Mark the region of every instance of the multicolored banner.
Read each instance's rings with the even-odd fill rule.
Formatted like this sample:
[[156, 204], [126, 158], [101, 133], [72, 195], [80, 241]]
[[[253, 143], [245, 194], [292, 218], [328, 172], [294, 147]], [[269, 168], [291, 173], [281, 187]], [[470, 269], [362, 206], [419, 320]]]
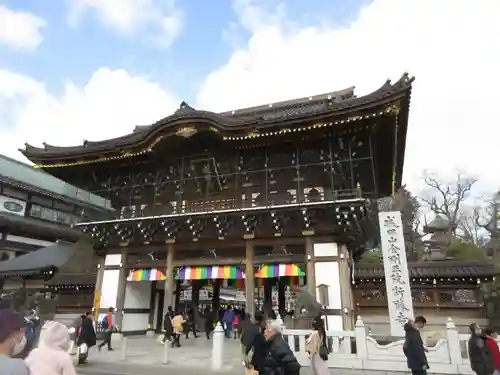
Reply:
[[219, 266], [197, 267], [181, 267], [178, 271], [176, 277], [177, 280], [202, 280], [225, 279], [232, 279], [241, 280], [245, 278], [245, 274], [240, 268], [236, 266], [227, 265], [225, 266]]
[[259, 269], [255, 275], [256, 278], [271, 278], [291, 276], [305, 276], [305, 273], [295, 264], [265, 264]]
[[161, 281], [166, 279], [165, 273], [162, 271], [156, 268], [151, 268], [153, 269], [141, 269], [131, 270], [127, 279], [129, 281]]

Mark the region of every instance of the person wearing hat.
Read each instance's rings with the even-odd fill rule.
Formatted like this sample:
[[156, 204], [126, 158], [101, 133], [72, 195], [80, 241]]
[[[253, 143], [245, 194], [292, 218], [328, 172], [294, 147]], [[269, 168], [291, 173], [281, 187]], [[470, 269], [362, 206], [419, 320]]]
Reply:
[[11, 358], [22, 352], [26, 344], [26, 324], [23, 316], [12, 310], [6, 309], [4, 310], [0, 310], [0, 375], [29, 375], [29, 371], [24, 361], [21, 359]]

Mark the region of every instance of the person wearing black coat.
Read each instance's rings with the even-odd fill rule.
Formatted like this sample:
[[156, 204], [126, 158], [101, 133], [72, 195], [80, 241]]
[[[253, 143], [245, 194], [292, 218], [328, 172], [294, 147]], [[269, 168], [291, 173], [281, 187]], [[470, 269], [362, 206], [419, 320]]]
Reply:
[[164, 336], [161, 343], [165, 343], [167, 341], [171, 341], [173, 336], [173, 332], [172, 319], [174, 316], [174, 314], [172, 306], [168, 306], [167, 311], [167, 312], [164, 317], [163, 326], [164, 332]]
[[259, 375], [299, 375], [301, 366], [295, 357], [288, 344], [281, 335], [281, 325], [276, 320], [267, 322], [264, 334], [266, 349], [266, 355], [260, 366]]
[[188, 339], [189, 337], [189, 333], [192, 332], [194, 337], [197, 338], [196, 328], [195, 319], [195, 314], [193, 309], [189, 309], [187, 312], [186, 317], [186, 322], [184, 326], [184, 328], [185, 338]]
[[258, 311], [254, 316], [255, 322], [248, 320], [247, 326], [243, 328], [242, 344], [245, 351], [245, 356], [248, 356], [251, 350], [252, 354], [250, 362], [251, 367], [257, 371], [260, 371], [268, 353], [268, 348], [269, 344], [264, 337], [265, 324], [264, 315]]
[[426, 356], [426, 350], [424, 347], [422, 339], [419, 331], [426, 325], [426, 319], [422, 316], [417, 316], [413, 322], [411, 321], [405, 324], [404, 328], [405, 332], [405, 342], [403, 348], [404, 353], [407, 359], [407, 364], [413, 375], [427, 375], [427, 371], [429, 368], [428, 362]]
[[91, 313], [86, 313], [86, 315], [82, 315], [78, 330], [77, 331], [76, 343], [77, 347], [81, 347], [83, 343], [87, 346], [87, 350], [83, 353], [80, 349], [78, 352], [77, 364], [87, 363], [89, 351], [91, 347], [96, 345], [96, 335], [94, 327]]
[[470, 329], [471, 335], [469, 339], [468, 346], [468, 351], [471, 367], [474, 372], [478, 375], [492, 375], [494, 371], [493, 359], [492, 354], [486, 342], [486, 339], [481, 329], [476, 323], [470, 325]]
[[92, 317], [92, 313], [88, 313], [81, 316], [82, 319], [80, 327], [79, 334], [75, 343], [79, 346], [84, 343], [90, 348], [96, 345], [96, 334], [94, 328]]
[[205, 335], [208, 341], [210, 339], [210, 335], [213, 329], [213, 314], [209, 307], [205, 308], [203, 315]]

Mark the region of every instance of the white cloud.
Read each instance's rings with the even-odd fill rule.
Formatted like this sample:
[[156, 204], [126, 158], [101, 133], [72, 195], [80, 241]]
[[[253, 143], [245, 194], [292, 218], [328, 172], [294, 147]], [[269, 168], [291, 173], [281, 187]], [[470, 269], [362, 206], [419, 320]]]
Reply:
[[114, 30], [121, 35], [132, 36], [138, 33], [145, 33], [153, 41], [164, 47], [169, 47], [176, 38], [180, 35], [183, 25], [183, 13], [176, 5], [174, 0], [159, 1], [153, 0], [71, 0], [71, 5], [69, 15], [69, 21], [71, 25], [77, 25], [88, 10], [93, 10], [103, 25]]
[[0, 44], [4, 44], [20, 51], [25, 51], [29, 52], [34, 50], [43, 42], [42, 30], [47, 24], [45, 20], [31, 13], [18, 11], [13, 11], [4, 6], [0, 5]]
[[[0, 69], [0, 102], [7, 105], [0, 105], [0, 152], [19, 159], [23, 158], [16, 148], [21, 148], [26, 141], [39, 146], [44, 142], [55, 145], [69, 145], [82, 144], [83, 140], [100, 140], [130, 133], [136, 125], [150, 124], [172, 113], [180, 102], [173, 95], [161, 88], [158, 84], [150, 82], [141, 77], [133, 77], [123, 70], [113, 70], [102, 68], [94, 73], [85, 87], [77, 87], [71, 82], [67, 84], [62, 97], [56, 97], [47, 92], [43, 84], [27, 77]], [[9, 118], [13, 121], [5, 124], [2, 120]]]
[[[500, 138], [496, 109], [500, 84], [500, 22], [500, 2], [493, 0], [376, 0], [362, 11], [358, 19], [343, 29], [327, 26], [299, 28], [287, 19], [285, 7], [279, 5], [276, 12], [266, 13], [260, 8], [247, 8], [252, 2], [240, 0], [237, 9], [242, 16], [245, 29], [252, 34], [247, 44], [233, 53], [226, 64], [208, 75], [197, 96], [197, 107], [214, 110], [232, 109], [332, 91], [357, 84], [358, 94], [367, 93], [379, 87], [387, 77], [398, 78], [405, 70], [416, 76], [412, 99], [404, 177], [411, 188], [420, 187], [422, 170], [428, 169], [447, 176], [452, 175], [457, 168], [478, 175], [485, 186], [493, 189], [500, 186], [500, 176], [495, 158]], [[99, 69], [82, 89], [68, 83], [63, 97], [55, 97], [48, 93], [42, 83], [8, 72], [0, 73], [0, 129], [10, 126], [10, 130], [0, 130], [0, 151], [19, 157], [15, 150], [25, 142], [66, 145], [121, 135], [131, 130], [135, 124], [153, 122], [172, 112], [178, 104], [173, 95], [158, 86], [139, 77], [131, 77], [126, 72]]]
[[500, 187], [500, 178], [495, 157], [500, 138], [500, 127], [497, 123], [498, 89], [500, 85], [500, 22], [500, 1], [493, 0], [376, 0], [365, 8], [353, 23], [341, 29], [330, 26], [290, 28], [293, 20], [284, 21], [282, 4], [273, 14], [266, 13], [249, 0], [236, 0], [236, 6], [242, 25], [253, 33], [246, 46], [234, 52], [227, 63], [211, 73], [202, 86], [197, 99], [199, 105], [210, 110], [225, 110], [328, 92], [356, 84], [359, 95], [377, 89], [388, 76], [396, 80], [405, 70], [416, 76], [412, 99], [405, 165], [404, 179], [414, 188], [421, 184], [422, 169], [429, 169], [448, 176], [458, 168], [477, 175], [491, 188]]

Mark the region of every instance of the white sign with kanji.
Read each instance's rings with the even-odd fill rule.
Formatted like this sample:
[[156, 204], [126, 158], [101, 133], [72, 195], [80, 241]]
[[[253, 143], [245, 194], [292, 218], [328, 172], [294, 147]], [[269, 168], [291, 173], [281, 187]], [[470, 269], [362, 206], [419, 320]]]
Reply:
[[401, 215], [399, 211], [379, 212], [379, 222], [385, 279], [391, 336], [404, 336], [404, 326], [409, 320], [414, 318], [413, 305], [409, 275]]

